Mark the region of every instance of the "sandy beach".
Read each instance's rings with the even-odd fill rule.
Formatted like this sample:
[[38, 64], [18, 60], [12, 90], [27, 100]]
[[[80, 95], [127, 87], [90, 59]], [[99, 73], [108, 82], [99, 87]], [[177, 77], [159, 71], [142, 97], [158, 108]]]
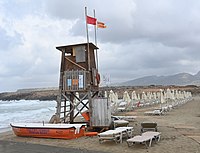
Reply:
[[117, 144], [112, 141], [108, 141], [101, 144], [99, 142], [98, 137], [82, 137], [78, 139], [71, 140], [51, 139], [43, 139], [22, 137], [18, 137], [14, 135], [11, 131], [0, 134], [0, 152], [5, 153], [12, 153], [17, 152], [21, 153], [26, 152], [33, 153], [60, 152], [58, 153], [67, 152], [72, 152], [76, 153], [83, 152], [94, 152], [98, 153], [102, 152], [119, 153], [123, 152], [126, 153], [147, 153], [145, 152], [154, 153], [173, 153], [177, 152], [186, 153], [200, 153], [200, 97], [196, 95], [193, 100], [177, 108], [170, 111], [166, 115], [160, 116], [145, 116], [143, 112], [154, 109], [152, 107], [148, 107], [137, 109], [131, 112], [123, 112], [118, 115], [130, 115], [137, 116], [136, 121], [130, 122], [129, 126], [134, 126], [134, 135], [140, 134], [140, 130], [141, 128], [140, 123], [144, 121], [153, 121], [158, 123], [158, 131], [161, 132], [161, 139], [158, 143], [154, 143], [147, 150], [144, 145], [139, 144], [134, 146], [128, 147], [125, 139], [122, 144]]

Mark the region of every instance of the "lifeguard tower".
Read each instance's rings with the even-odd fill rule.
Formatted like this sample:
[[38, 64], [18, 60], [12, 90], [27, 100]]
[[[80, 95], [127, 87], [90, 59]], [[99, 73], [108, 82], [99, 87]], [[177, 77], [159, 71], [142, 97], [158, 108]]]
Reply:
[[[91, 127], [105, 127], [110, 126], [111, 122], [111, 116], [110, 109], [108, 103], [108, 98], [101, 98], [98, 96], [99, 90], [100, 76], [96, 67], [95, 51], [99, 48], [92, 43], [83, 43], [81, 44], [76, 44], [64, 46], [59, 46], [55, 48], [62, 52], [61, 53], [60, 77], [59, 86], [59, 95], [57, 99], [57, 106], [56, 115], [59, 116], [61, 122], [68, 123], [76, 123], [81, 121], [76, 121], [77, 116], [81, 115], [85, 117], [87, 123], [88, 122]], [[78, 93], [79, 97], [75, 94]]]

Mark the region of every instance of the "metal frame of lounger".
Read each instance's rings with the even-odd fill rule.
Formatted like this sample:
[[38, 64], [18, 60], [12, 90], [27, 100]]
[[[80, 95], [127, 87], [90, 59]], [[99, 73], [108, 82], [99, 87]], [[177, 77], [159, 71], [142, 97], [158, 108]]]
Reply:
[[153, 111], [147, 111], [143, 113], [146, 115], [153, 115]]
[[114, 130], [116, 127], [125, 127], [123, 126], [127, 127], [129, 125], [129, 121], [123, 120], [114, 120], [113, 122], [114, 126]]
[[109, 130], [98, 134], [99, 140], [100, 144], [101, 143], [105, 140], [113, 140], [117, 143], [122, 143], [123, 131], [125, 130]]
[[159, 109], [156, 109], [152, 111], [147, 111], [143, 113], [146, 115], [160, 115], [160, 116], [164, 114], [164, 112], [163, 111]]
[[124, 107], [118, 107], [117, 110], [121, 112], [125, 111], [127, 109]]
[[[141, 127], [141, 131], [142, 133], [146, 131], [153, 131], [157, 132], [157, 123], [155, 122], [142, 122], [141, 125], [142, 129]], [[146, 125], [145, 126], [145, 124], [146, 124]], [[153, 125], [154, 125], [154, 126], [153, 127]]]
[[[151, 144], [153, 137], [151, 136], [144, 136], [136, 135], [138, 136], [134, 136], [134, 137], [127, 140], [128, 147], [132, 146], [136, 143], [145, 144], [146, 149], [147, 148], [151, 146]], [[149, 140], [149, 146], [147, 143]]]
[[[128, 147], [129, 147], [135, 144], [136, 143], [141, 143], [145, 144], [146, 148], [151, 147], [153, 139], [155, 139], [155, 142], [159, 142], [160, 141], [160, 137], [161, 133], [159, 132], [153, 132], [147, 131], [149, 132], [142, 133], [141, 137], [140, 135], [139, 135], [127, 140]], [[149, 145], [147, 145], [147, 143], [149, 140]]]
[[100, 144], [101, 143], [105, 140], [113, 140], [117, 143], [120, 142], [118, 143], [122, 143], [122, 139], [123, 137], [127, 138], [131, 138], [133, 134], [133, 127], [119, 127], [114, 130], [110, 130], [103, 132], [99, 134], [98, 135]]
[[122, 137], [128, 138], [132, 138], [134, 129], [132, 128], [134, 127], [118, 127], [114, 130], [123, 130], [122, 135]]
[[153, 115], [161, 115], [159, 116], [163, 115], [163, 111], [159, 109], [155, 109], [153, 112]]
[[120, 120], [133, 121], [135, 121], [136, 120], [137, 116], [112, 116], [118, 118]]
[[160, 140], [161, 133], [159, 132], [148, 131], [143, 133], [142, 132], [142, 136], [148, 135], [146, 136], [152, 136], [155, 140], [155, 142], [159, 142]]

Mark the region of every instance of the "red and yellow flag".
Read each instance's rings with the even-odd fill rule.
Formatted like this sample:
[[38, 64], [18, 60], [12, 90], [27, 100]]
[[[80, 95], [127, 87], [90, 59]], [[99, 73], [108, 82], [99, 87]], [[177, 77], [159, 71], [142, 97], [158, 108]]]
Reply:
[[97, 19], [89, 16], [88, 15], [86, 20], [88, 25], [89, 24], [96, 25], [96, 23]]
[[97, 27], [100, 28], [106, 28], [106, 27], [105, 23], [97, 21]]

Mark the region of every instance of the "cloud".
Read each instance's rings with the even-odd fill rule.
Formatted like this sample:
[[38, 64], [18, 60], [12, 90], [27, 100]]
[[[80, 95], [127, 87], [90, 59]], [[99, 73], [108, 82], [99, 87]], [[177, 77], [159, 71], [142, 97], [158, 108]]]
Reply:
[[[22, 17], [18, 18], [9, 18], [9, 22], [6, 17], [6, 13], [0, 17], [2, 18], [2, 26], [0, 30], [1, 37], [0, 42], [1, 49], [0, 50], [1, 59], [0, 74], [0, 82], [3, 86], [0, 87], [0, 91], [9, 89], [11, 90], [21, 88], [38, 87], [42, 87], [57, 86], [58, 82], [60, 59], [60, 52], [54, 48], [60, 45], [66, 44], [66, 42], [74, 42], [77, 40], [83, 41], [81, 37], [74, 38], [70, 36], [69, 31], [73, 25], [75, 21], [55, 19], [50, 18], [46, 15], [37, 14], [27, 14]], [[9, 81], [12, 82], [14, 83], [9, 83]]]
[[[83, 1], [77, 0], [79, 1], [63, 1], [51, 0], [49, 1], [47, 0], [45, 4], [45, 9], [47, 13], [53, 17], [63, 19], [70, 20], [74, 20], [79, 18], [84, 17], [84, 10], [85, 2]], [[82, 11], [83, 13], [80, 12]]]
[[0, 42], [0, 46], [1, 50], [0, 51], [6, 52], [5, 51], [7, 50], [15, 47], [16, 46], [21, 44], [22, 42], [23, 44], [22, 39], [22, 38], [20, 34], [16, 32], [15, 31], [13, 35], [6, 34], [8, 33], [3, 29], [0, 27], [0, 33], [2, 42], [1, 40]]
[[[103, 22], [107, 25], [107, 29], [97, 29], [98, 42], [99, 68], [101, 75], [105, 74], [111, 76], [112, 82], [120, 82], [149, 75], [169, 75], [184, 72], [197, 73], [200, 68], [199, 53], [200, 30], [199, 28], [200, 24], [200, 2], [193, 0], [189, 1], [175, 0], [162, 1], [148, 0], [128, 0], [124, 1], [120, 0], [100, 1], [101, 0], [91, 1], [70, 1], [45, 0], [41, 1], [37, 0], [21, 0], [17, 1], [0, 1], [0, 85], [1, 83], [0, 91], [9, 90], [14, 90], [19, 88], [30, 87], [58, 86], [60, 58], [60, 52], [55, 49], [56, 46], [77, 43], [86, 42], [86, 33], [84, 9], [86, 5], [88, 15], [93, 16], [93, 9], [96, 9], [96, 16], [98, 20]], [[90, 42], [94, 42], [94, 31], [93, 26], [89, 25]]]

